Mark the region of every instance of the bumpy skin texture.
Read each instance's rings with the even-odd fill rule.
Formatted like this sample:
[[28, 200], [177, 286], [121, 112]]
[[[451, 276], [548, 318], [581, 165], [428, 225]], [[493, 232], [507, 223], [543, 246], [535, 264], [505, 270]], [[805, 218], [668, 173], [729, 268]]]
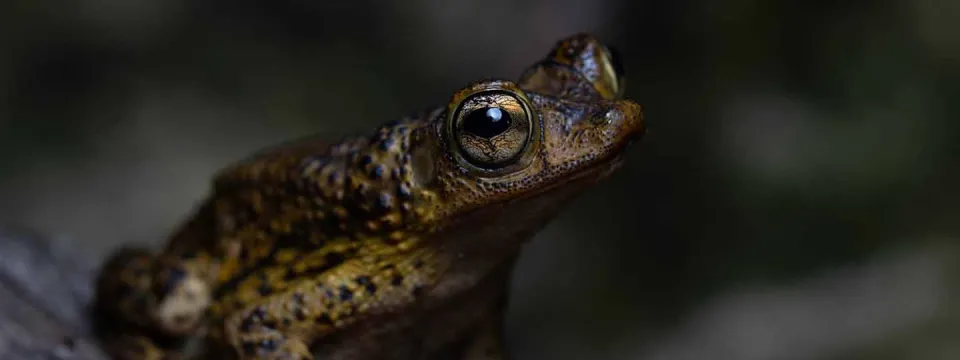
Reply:
[[107, 261], [99, 278], [97, 308], [103, 341], [114, 357], [126, 359], [179, 358], [186, 340], [202, 339], [201, 354], [212, 358], [321, 359], [428, 359], [446, 354], [465, 359], [501, 359], [499, 332], [509, 274], [522, 245], [555, 216], [571, 198], [617, 168], [628, 145], [642, 134], [641, 107], [623, 99], [623, 72], [612, 51], [587, 34], [579, 34], [559, 42], [544, 60], [528, 68], [517, 83], [500, 80], [479, 81], [455, 93], [448, 105], [381, 126], [372, 135], [347, 138], [333, 144], [310, 138], [278, 146], [223, 170], [216, 177], [213, 193], [157, 254], [135, 249], [121, 249]]

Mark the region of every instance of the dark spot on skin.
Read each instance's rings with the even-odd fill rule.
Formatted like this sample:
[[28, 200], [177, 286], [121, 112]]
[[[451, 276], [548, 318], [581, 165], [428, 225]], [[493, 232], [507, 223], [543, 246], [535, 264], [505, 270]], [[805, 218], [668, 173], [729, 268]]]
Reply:
[[371, 281], [369, 277], [365, 276], [360, 276], [355, 279], [355, 281], [361, 286], [363, 286], [366, 290], [368, 294], [373, 294], [376, 292], [377, 288], [375, 284]]
[[250, 330], [253, 330], [253, 325], [257, 324], [256, 323], [251, 317], [246, 317], [248, 318], [242, 320], [244, 321], [240, 323], [240, 331], [245, 332], [250, 332]]
[[353, 299], [353, 293], [350, 289], [345, 286], [341, 286], [339, 289], [340, 295], [339, 297], [341, 301], [349, 301]]
[[305, 321], [307, 318], [305, 310], [302, 308], [298, 308], [294, 311], [294, 315], [298, 321]]
[[270, 294], [272, 291], [272, 289], [269, 284], [268, 284], [264, 282], [259, 286], [258, 291], [262, 297]]
[[410, 187], [405, 184], [400, 184], [398, 187], [397, 191], [397, 195], [401, 198], [407, 200], [405, 199], [409, 199], [413, 196], [412, 195]]
[[365, 155], [360, 158], [360, 165], [363, 166], [367, 166], [373, 163], [374, 161], [373, 157], [372, 156], [368, 154], [369, 155]]
[[339, 172], [338, 171], [334, 171], [328, 175], [327, 181], [329, 185], [334, 185], [342, 181], [342, 179], [343, 175]]
[[388, 137], [382, 140], [379, 144], [379, 149], [382, 151], [389, 151], [392, 146], [394, 145], [394, 141], [392, 138]]
[[239, 329], [243, 332], [247, 332], [251, 331], [253, 326], [260, 322], [260, 319], [262, 319], [262, 314], [258, 316], [256, 314], [256, 309], [255, 312], [245, 318], [242, 322]]
[[343, 254], [336, 252], [332, 252], [325, 255], [324, 256], [324, 260], [327, 264], [332, 265], [339, 264], [343, 262], [344, 258]]
[[[274, 237], [274, 248], [278, 249], [295, 247], [300, 244], [302, 244], [309, 235], [301, 232], [307, 229], [308, 224], [305, 222], [291, 224], [292, 228], [290, 232], [286, 232], [273, 235]], [[266, 281], [265, 276], [261, 280]], [[301, 229], [298, 231], [298, 227]]]
[[332, 325], [333, 323], [332, 319], [330, 318], [329, 314], [325, 313], [317, 317], [317, 322], [326, 325]]
[[183, 269], [176, 267], [172, 268], [168, 268], [164, 277], [167, 280], [162, 282], [163, 286], [161, 287], [160, 292], [158, 297], [165, 297], [166, 294], [168, 294], [182, 282], [186, 276], [186, 273]]
[[393, 276], [391, 280], [391, 284], [395, 286], [399, 286], [402, 285], [404, 279], [402, 275], [397, 274]]
[[322, 167], [326, 165], [328, 161], [326, 157], [310, 157], [302, 161], [301, 166], [305, 173], [312, 174], [316, 173], [318, 170], [322, 169]]
[[371, 169], [370, 176], [372, 179], [377, 180], [382, 179], [386, 170], [384, 166], [380, 164], [376, 165]]
[[291, 298], [294, 304], [299, 306], [304, 304], [304, 295], [301, 293], [294, 293]]
[[380, 193], [379, 197], [378, 197], [376, 205], [378, 209], [383, 210], [387, 210], [391, 209], [393, 204], [393, 200], [392, 196], [388, 193]]
[[247, 341], [244, 341], [242, 345], [243, 350], [245, 354], [249, 355], [253, 355], [256, 353], [257, 347], [255, 343]]
[[275, 351], [277, 347], [277, 343], [275, 339], [265, 339], [261, 341], [260, 346], [263, 350], [270, 352], [271, 352]]

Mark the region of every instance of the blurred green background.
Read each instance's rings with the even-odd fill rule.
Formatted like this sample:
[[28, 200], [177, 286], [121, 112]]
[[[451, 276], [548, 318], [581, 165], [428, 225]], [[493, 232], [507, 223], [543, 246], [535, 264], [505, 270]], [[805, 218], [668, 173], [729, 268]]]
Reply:
[[207, 191], [212, 171], [261, 147], [313, 132], [334, 136], [361, 131], [414, 110], [445, 102], [458, 87], [481, 77], [516, 78], [526, 65], [542, 57], [557, 39], [581, 31], [592, 32], [621, 50], [628, 73], [628, 96], [644, 104], [649, 131], [623, 170], [580, 199], [529, 246], [517, 271], [509, 323], [509, 346], [518, 359], [760, 360], [767, 359], [960, 359], [960, 208], [960, 124], [955, 107], [960, 98], [960, 2], [949, 0], [891, 0], [858, 2], [725, 0], [636, 1], [508, 0], [464, 1], [420, 0], [390, 2], [118, 0], [30, 1], [0, 2], [0, 222], [24, 225], [71, 238], [79, 256], [98, 258], [122, 241], [157, 244]]

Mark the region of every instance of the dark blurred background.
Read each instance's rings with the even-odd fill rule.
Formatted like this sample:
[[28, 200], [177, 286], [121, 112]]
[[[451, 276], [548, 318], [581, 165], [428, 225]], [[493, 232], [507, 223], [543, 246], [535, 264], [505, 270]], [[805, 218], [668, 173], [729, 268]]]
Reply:
[[644, 104], [649, 131], [623, 170], [579, 200], [530, 245], [518, 268], [509, 322], [509, 344], [517, 359], [638, 359], [661, 360], [728, 359], [960, 359], [960, 174], [960, 124], [955, 107], [960, 95], [960, 2], [949, 0], [888, 0], [855, 2], [730, 0], [643, 1], [503, 0], [469, 1], [417, 0], [398, 2], [115, 0], [13, 1], [0, 2], [0, 222], [24, 225], [70, 239], [79, 257], [99, 258], [120, 242], [158, 243], [206, 192], [214, 170], [263, 146], [310, 133], [338, 135], [360, 131], [430, 105], [443, 104], [455, 89], [480, 77], [516, 78], [525, 66], [542, 57], [557, 39], [583, 30], [594, 33], [621, 50], [628, 73], [628, 96]]

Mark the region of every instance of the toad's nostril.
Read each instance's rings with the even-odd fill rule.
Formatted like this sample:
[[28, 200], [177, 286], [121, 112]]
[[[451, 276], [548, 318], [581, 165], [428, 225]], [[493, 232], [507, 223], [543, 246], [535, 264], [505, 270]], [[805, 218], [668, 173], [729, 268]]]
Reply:
[[622, 118], [622, 113], [616, 109], [611, 109], [596, 113], [591, 119], [593, 124], [599, 126], [608, 126], [615, 123], [621, 116]]
[[609, 128], [610, 131], [614, 131], [618, 133], [624, 138], [637, 138], [641, 136], [644, 130], [642, 115], [642, 107], [637, 103], [630, 101], [619, 101], [601, 112], [597, 112], [591, 119], [591, 123], [596, 126]]
[[618, 107], [622, 111], [624, 122], [624, 126], [629, 127], [629, 131], [634, 132], [642, 132], [644, 127], [643, 120], [643, 110], [642, 106], [632, 101], [626, 100], [628, 101], [622, 101]]

